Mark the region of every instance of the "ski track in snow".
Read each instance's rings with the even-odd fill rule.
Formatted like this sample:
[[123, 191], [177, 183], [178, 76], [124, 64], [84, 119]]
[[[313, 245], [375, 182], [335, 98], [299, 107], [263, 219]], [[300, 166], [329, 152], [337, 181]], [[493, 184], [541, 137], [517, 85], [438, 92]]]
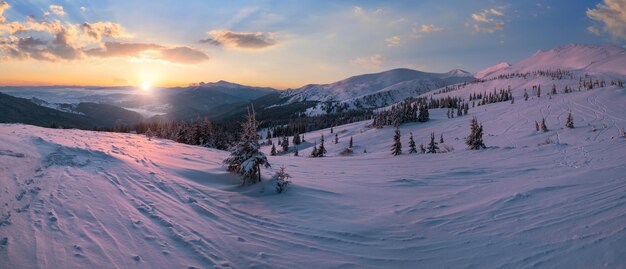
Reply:
[[[618, 136], [619, 128], [626, 127], [625, 89], [610, 88], [522, 100], [522, 90], [515, 90], [516, 104], [502, 103], [470, 108], [470, 115], [447, 120], [444, 110], [431, 110], [432, 121], [421, 124], [404, 124], [401, 129], [405, 152], [409, 132], [413, 132], [417, 144], [427, 144], [430, 132], [443, 133], [447, 145], [455, 147], [453, 153], [391, 157], [389, 153], [393, 128], [369, 129], [364, 122], [335, 127], [341, 143], [334, 144], [327, 129], [305, 134], [307, 141], [312, 142], [322, 133], [326, 134], [329, 157], [317, 158], [282, 156], [270, 157], [273, 168], [263, 172], [266, 179], [283, 164], [292, 176], [294, 184], [284, 194], [276, 195], [268, 181], [249, 187], [239, 187], [237, 176], [227, 173], [220, 162], [227, 156], [225, 152], [136, 135], [48, 129], [22, 125], [0, 125], [0, 268], [428, 268], [452, 267], [505, 268], [559, 267], [564, 268], [625, 268], [626, 261], [626, 140]], [[487, 149], [480, 151], [465, 150], [464, 141], [472, 114], [484, 125]], [[351, 135], [355, 142], [355, 156], [339, 157]], [[535, 133], [534, 121], [546, 117], [549, 132]], [[568, 111], [573, 112], [576, 129], [563, 128]], [[300, 156], [307, 156], [312, 148], [302, 147]], [[553, 138], [555, 143], [542, 145], [546, 138]]]

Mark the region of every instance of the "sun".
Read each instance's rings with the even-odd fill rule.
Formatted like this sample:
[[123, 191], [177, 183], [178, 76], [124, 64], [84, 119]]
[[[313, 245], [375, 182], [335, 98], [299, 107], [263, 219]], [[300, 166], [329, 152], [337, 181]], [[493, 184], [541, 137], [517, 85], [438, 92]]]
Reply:
[[141, 86], [141, 89], [144, 91], [149, 91], [151, 88], [151, 86], [149, 82], [143, 82]]

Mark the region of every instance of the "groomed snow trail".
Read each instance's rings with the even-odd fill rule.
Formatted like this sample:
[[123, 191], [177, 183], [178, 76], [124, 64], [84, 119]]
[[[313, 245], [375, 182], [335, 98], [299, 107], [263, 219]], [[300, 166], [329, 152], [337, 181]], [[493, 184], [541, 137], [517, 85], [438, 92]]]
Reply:
[[[417, 268], [465, 267], [498, 268], [556, 267], [561, 268], [625, 268], [626, 262], [626, 139], [619, 137], [619, 129], [626, 127], [626, 91], [610, 87], [525, 101], [517, 90], [515, 104], [503, 103], [471, 108], [469, 116], [447, 119], [444, 110], [431, 110], [431, 121], [421, 124], [405, 124], [401, 129], [405, 154], [394, 158], [388, 153], [394, 128], [370, 129], [365, 122], [336, 127], [340, 142], [335, 145], [328, 129], [305, 134], [307, 145], [325, 134], [329, 157], [317, 158], [282, 156], [271, 157], [272, 169], [263, 172], [266, 179], [283, 164], [293, 177], [293, 184], [284, 194], [276, 195], [267, 183], [249, 187], [239, 187], [237, 177], [226, 172], [221, 163], [228, 153], [136, 135], [48, 129], [22, 125], [0, 125], [0, 268]], [[417, 144], [427, 143], [430, 132], [443, 135], [452, 153], [408, 156], [408, 132], [413, 132]], [[473, 114], [484, 124], [487, 149], [480, 151], [466, 150], [463, 144]], [[351, 136], [355, 140], [354, 156], [338, 156]], [[546, 117], [550, 131], [543, 133], [534, 132], [534, 121]], [[568, 111], [573, 112], [576, 129], [563, 128]], [[311, 147], [302, 147], [300, 156], [308, 156]], [[548, 138], [555, 143], [544, 144]]]

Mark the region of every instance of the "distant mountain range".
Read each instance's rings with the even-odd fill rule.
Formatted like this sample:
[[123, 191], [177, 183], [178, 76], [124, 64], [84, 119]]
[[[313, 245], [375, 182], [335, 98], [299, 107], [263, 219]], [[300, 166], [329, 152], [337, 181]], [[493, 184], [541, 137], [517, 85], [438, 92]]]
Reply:
[[450, 85], [490, 78], [509, 73], [522, 73], [537, 70], [562, 69], [623, 78], [626, 74], [626, 54], [623, 48], [606, 45], [569, 45], [545, 51], [539, 51], [527, 59], [513, 65], [504, 62], [472, 74], [458, 69], [445, 73], [431, 73], [402, 68], [376, 73], [355, 76], [329, 84], [310, 84], [299, 88], [282, 91], [267, 87], [254, 87], [223, 81], [208, 83], [203, 82], [185, 87], [155, 89], [149, 95], [130, 87], [103, 88], [99, 87], [0, 87], [1, 97], [0, 122], [21, 122], [45, 126], [55, 124], [80, 128], [107, 127], [123, 124], [134, 124], [141, 121], [164, 120], [184, 120], [204, 117], [218, 121], [234, 121], [239, 119], [250, 103], [254, 104], [259, 119], [278, 119], [304, 115], [313, 115], [357, 109], [376, 109]]

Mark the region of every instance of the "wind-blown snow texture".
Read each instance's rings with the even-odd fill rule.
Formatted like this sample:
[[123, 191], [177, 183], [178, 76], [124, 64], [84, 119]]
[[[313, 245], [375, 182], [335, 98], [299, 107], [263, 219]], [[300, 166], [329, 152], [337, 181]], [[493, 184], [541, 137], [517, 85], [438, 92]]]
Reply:
[[[239, 179], [226, 172], [221, 163], [228, 153], [136, 135], [48, 129], [21, 125], [0, 125], [0, 258], [3, 268], [149, 268], [213, 267], [300, 268], [325, 267], [359, 268], [402, 267], [505, 267], [618, 268], [626, 265], [626, 167], [624, 162], [626, 141], [619, 136], [618, 128], [626, 127], [626, 91], [611, 87], [508, 104], [501, 103], [470, 109], [470, 116], [447, 119], [443, 110], [431, 110], [431, 122], [402, 125], [402, 144], [408, 145], [408, 132], [413, 131], [417, 143], [426, 143], [430, 132], [443, 133], [447, 145], [456, 148], [452, 153], [390, 157], [393, 128], [371, 129], [363, 122], [333, 128], [339, 135], [339, 144], [333, 144], [329, 130], [307, 133], [300, 155], [306, 157], [313, 141], [325, 132], [330, 157], [318, 158], [283, 156], [269, 157], [275, 171], [283, 164], [293, 177], [293, 185], [284, 194], [276, 195], [268, 184], [243, 188], [237, 186]], [[485, 127], [485, 141], [489, 148], [481, 151], [466, 150], [463, 144], [471, 115], [476, 115]], [[338, 156], [351, 135], [354, 139], [356, 155], [346, 157]], [[550, 130], [547, 134], [534, 132], [534, 120], [545, 116]], [[568, 110], [573, 112], [576, 129], [563, 129]], [[542, 145], [547, 137], [559, 143]], [[269, 178], [272, 172], [264, 169], [264, 177]], [[590, 132], [592, 123], [599, 131]]]

